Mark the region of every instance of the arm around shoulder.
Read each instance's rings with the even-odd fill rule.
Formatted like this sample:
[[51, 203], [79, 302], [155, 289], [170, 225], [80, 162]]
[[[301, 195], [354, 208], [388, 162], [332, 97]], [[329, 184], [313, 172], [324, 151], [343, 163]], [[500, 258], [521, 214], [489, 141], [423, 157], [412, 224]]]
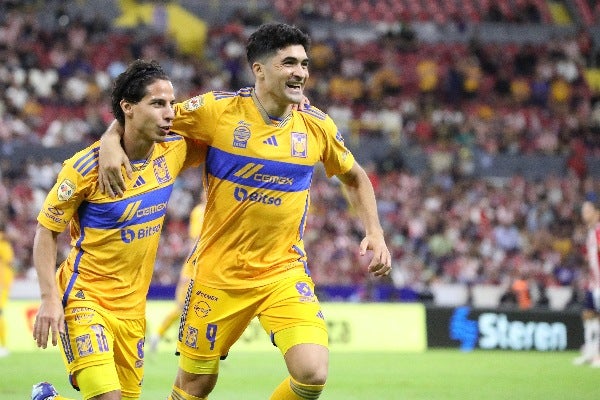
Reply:
[[118, 196], [122, 196], [126, 186], [124, 178], [121, 171], [121, 166], [124, 166], [127, 176], [131, 179], [132, 173], [131, 164], [121, 145], [121, 140], [123, 133], [123, 128], [119, 122], [114, 120], [101, 137], [98, 162], [98, 181], [100, 191], [112, 197]]

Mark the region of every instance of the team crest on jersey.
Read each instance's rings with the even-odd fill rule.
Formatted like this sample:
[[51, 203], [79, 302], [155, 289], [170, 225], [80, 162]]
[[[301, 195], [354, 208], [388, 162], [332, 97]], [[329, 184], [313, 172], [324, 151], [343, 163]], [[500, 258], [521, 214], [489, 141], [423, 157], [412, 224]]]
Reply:
[[187, 111], [193, 111], [199, 108], [203, 105], [204, 101], [203, 100], [203, 96], [195, 96], [183, 102], [183, 108]]
[[60, 184], [57, 191], [58, 199], [62, 201], [65, 201], [70, 199], [74, 193], [76, 189], [76, 185], [71, 181], [68, 179], [64, 179]]
[[242, 148], [247, 148], [247, 143], [251, 135], [249, 128], [244, 124], [240, 123], [240, 125], [234, 130], [233, 135], [233, 147]]
[[307, 134], [302, 132], [292, 132], [291, 143], [292, 147], [291, 152], [291, 157], [307, 158]]
[[161, 184], [165, 183], [171, 180], [171, 178], [165, 158], [162, 155], [153, 161], [153, 167], [154, 173], [158, 183]]

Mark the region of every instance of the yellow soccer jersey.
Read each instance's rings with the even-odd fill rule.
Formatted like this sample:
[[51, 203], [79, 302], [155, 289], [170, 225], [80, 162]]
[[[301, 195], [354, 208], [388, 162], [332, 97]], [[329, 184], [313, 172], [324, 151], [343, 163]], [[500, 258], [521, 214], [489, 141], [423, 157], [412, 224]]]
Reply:
[[205, 158], [205, 146], [177, 135], [169, 135], [165, 142], [155, 144], [152, 154], [146, 161], [134, 163], [135, 169], [132, 179], [127, 181], [127, 187], [122, 198], [113, 199], [98, 190], [98, 161], [99, 141], [65, 161], [56, 183], [46, 198], [43, 207], [38, 216], [38, 223], [53, 231], [62, 232], [70, 223], [71, 250], [67, 258], [61, 265], [57, 274], [58, 285], [63, 295], [63, 305], [74, 299], [93, 302], [121, 318], [144, 318], [146, 297], [152, 275], [157, 249], [169, 198], [176, 178], [183, 168], [199, 165]]
[[205, 169], [205, 186], [207, 193], [206, 213], [199, 244], [188, 261], [196, 264], [196, 275], [205, 285], [217, 288], [234, 288], [257, 287], [291, 275], [309, 273], [303, 241], [303, 236], [309, 205], [309, 189], [315, 165], [322, 161], [329, 176], [345, 173], [353, 166], [354, 159], [330, 117], [314, 107], [298, 112], [294, 111], [276, 124], [255, 105], [252, 88], [244, 88], [237, 92], [212, 92], [186, 100], [175, 107], [174, 132], [202, 141], [208, 145]]

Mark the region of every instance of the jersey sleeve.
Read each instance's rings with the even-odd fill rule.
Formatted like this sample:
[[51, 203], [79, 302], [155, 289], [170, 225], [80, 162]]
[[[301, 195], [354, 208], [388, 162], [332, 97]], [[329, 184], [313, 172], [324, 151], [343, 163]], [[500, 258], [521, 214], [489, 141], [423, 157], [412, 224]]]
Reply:
[[179, 103], [175, 104], [175, 117], [173, 124], [172, 131], [180, 135], [191, 139], [195, 139], [210, 144], [210, 136], [205, 132], [213, 132], [217, 121], [219, 112], [216, 108], [216, 103], [213, 91], [205, 94], [196, 96]]
[[330, 177], [348, 172], [352, 167], [355, 160], [353, 155], [347, 147], [345, 146], [343, 136], [331, 118], [328, 115], [321, 124], [323, 131], [324, 139], [322, 159], [327, 176]]
[[90, 191], [92, 181], [88, 178], [84, 178], [74, 165], [74, 158], [64, 162], [56, 182], [48, 194], [38, 215], [37, 220], [43, 226], [55, 232], [61, 232], [65, 230], [80, 205], [85, 199]]
[[207, 147], [204, 143], [199, 140], [195, 140], [187, 138], [185, 138], [186, 148], [186, 157], [184, 161], [183, 168], [184, 169], [192, 167], [196, 167], [204, 163], [206, 159], [206, 155]]

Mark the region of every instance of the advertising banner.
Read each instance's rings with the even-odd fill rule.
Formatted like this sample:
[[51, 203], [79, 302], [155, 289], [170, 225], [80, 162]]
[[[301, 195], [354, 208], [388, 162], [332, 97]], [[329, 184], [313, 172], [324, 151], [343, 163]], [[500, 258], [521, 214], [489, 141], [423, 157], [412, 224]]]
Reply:
[[581, 319], [579, 313], [575, 311], [564, 311], [526, 310], [474, 309], [467, 306], [452, 308], [431, 307], [426, 309], [427, 332], [428, 347], [455, 347], [465, 351], [479, 349], [520, 351], [524, 350], [539, 351], [559, 351], [579, 349], [583, 341], [583, 331]]
[[[421, 304], [383, 303], [358, 304], [354, 303], [322, 303], [322, 310], [328, 325], [331, 351], [383, 351], [420, 352], [426, 349], [425, 307]], [[10, 351], [31, 351], [37, 348], [32, 336], [32, 329], [40, 301], [20, 300], [11, 300], [5, 310], [8, 329], [7, 345]], [[241, 338], [234, 346], [233, 351], [247, 351], [274, 349], [269, 337], [255, 318], [246, 330]], [[148, 326], [149, 333], [153, 332], [175, 305], [173, 301], [149, 301], [147, 306]], [[166, 335], [166, 340], [160, 343], [159, 350], [174, 351], [177, 337], [178, 323], [174, 323]]]

